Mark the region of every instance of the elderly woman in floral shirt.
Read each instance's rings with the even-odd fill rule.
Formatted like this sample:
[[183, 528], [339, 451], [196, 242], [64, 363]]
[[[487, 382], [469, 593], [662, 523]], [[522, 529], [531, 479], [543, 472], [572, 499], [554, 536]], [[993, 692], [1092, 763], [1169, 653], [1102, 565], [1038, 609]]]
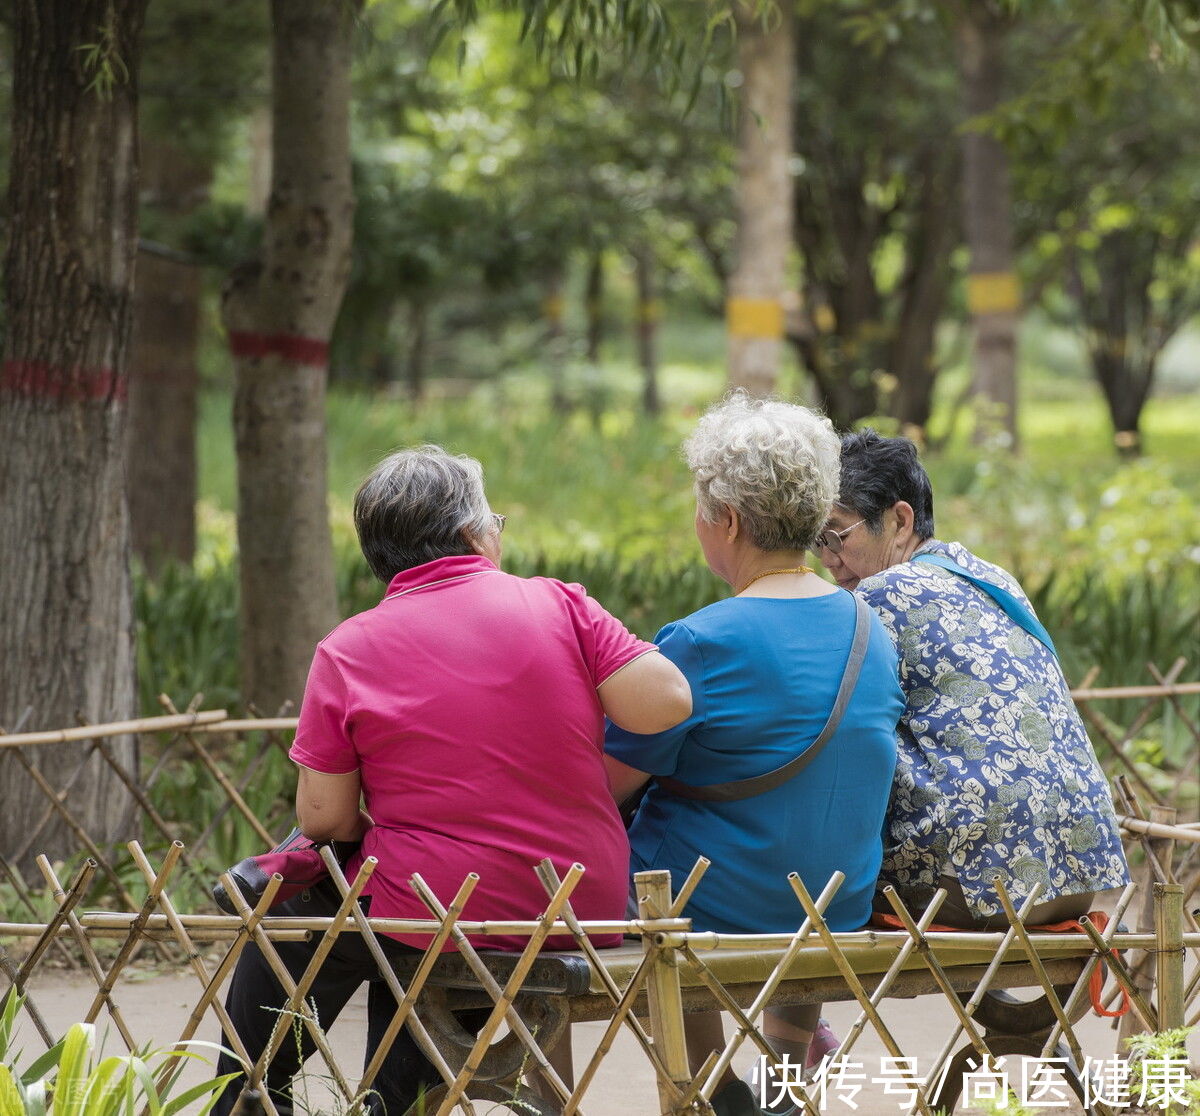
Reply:
[[923, 907], [940, 886], [949, 892], [937, 921], [970, 928], [1008, 925], [993, 883], [1001, 879], [1018, 905], [1041, 885], [1029, 922], [1045, 925], [1087, 913], [1097, 891], [1123, 886], [1130, 878], [1108, 787], [1069, 691], [1051, 641], [1014, 577], [958, 545], [935, 540], [930, 482], [911, 442], [866, 430], [843, 437], [840, 497], [818, 542], [818, 555], [840, 586], [857, 592], [878, 613], [901, 654], [900, 677], [907, 704], [899, 726], [898, 764], [888, 815], [881, 883], [891, 883], [910, 907]]

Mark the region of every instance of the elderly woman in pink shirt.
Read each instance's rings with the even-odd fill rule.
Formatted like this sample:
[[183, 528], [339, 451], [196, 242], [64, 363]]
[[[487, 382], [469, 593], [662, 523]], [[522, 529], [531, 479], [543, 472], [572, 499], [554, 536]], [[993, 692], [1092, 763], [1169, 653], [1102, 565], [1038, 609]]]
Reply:
[[[578, 585], [505, 574], [500, 570], [502, 517], [489, 509], [478, 462], [428, 446], [392, 454], [366, 480], [355, 497], [355, 521], [364, 558], [387, 588], [379, 605], [340, 624], [315, 650], [291, 756], [300, 769], [296, 805], [300, 826], [311, 839], [363, 842], [347, 869], [352, 876], [366, 855], [380, 862], [365, 891], [373, 917], [428, 917], [405, 881], [417, 871], [446, 903], [471, 871], [481, 879], [462, 916], [471, 921], [532, 919], [544, 908], [545, 896], [532, 867], [547, 856], [562, 873], [577, 860], [588, 870], [571, 898], [576, 914], [585, 919], [622, 918], [628, 890], [629, 845], [607, 784], [603, 759], [604, 717], [635, 733], [662, 732], [691, 712], [691, 693], [681, 673], [650, 644], [635, 638]], [[342, 934], [310, 993], [323, 1026], [330, 1025], [356, 988], [370, 980], [368, 1059], [396, 1008], [358, 934]], [[242, 955], [229, 993], [229, 1014], [252, 1057], [264, 1049], [286, 996], [253, 944]], [[397, 1039], [376, 1082], [372, 1111], [401, 1114], [437, 1075], [406, 1032]], [[279, 1112], [291, 1112], [290, 1082], [300, 1063], [295, 1041], [286, 1041], [269, 1069], [267, 1083]], [[325, 914], [338, 897], [317, 887], [278, 909], [288, 914]], [[304, 971], [315, 943], [279, 943], [279, 952], [294, 975]], [[213, 1111], [230, 1112], [243, 1082], [233, 1081]], [[424, 949], [427, 938], [397, 936], [390, 950]], [[488, 938], [489, 948], [522, 948], [525, 940]], [[220, 1073], [239, 1068], [225, 1057]]]

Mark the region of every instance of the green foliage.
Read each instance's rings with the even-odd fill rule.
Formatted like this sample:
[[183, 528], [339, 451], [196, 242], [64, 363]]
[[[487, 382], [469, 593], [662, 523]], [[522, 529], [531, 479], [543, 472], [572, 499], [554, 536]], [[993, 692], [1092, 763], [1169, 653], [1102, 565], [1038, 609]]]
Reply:
[[[22, 1000], [10, 990], [0, 1011], [0, 1113], [11, 1116], [108, 1116], [145, 1110], [152, 1116], [172, 1116], [190, 1110], [201, 1116], [211, 1109], [221, 1088], [236, 1074], [204, 1081], [187, 1089], [175, 1090], [170, 1083], [161, 1088], [154, 1078], [165, 1064], [197, 1055], [181, 1050], [154, 1052], [143, 1050], [124, 1056], [97, 1057], [95, 1024], [75, 1023], [61, 1040], [21, 1070], [16, 1066], [22, 1055], [12, 1047]], [[208, 1043], [193, 1042], [190, 1046], [213, 1046]]]
[[[1200, 1079], [1191, 1068], [1187, 1042], [1194, 1027], [1182, 1027], [1158, 1033], [1144, 1033], [1131, 1036], [1127, 1041], [1131, 1059], [1130, 1095], [1135, 1098], [1145, 1097], [1144, 1109], [1151, 1111], [1171, 1112], [1177, 1116], [1200, 1116]], [[1172, 1065], [1183, 1070], [1182, 1088], [1167, 1087], [1160, 1070], [1156, 1075], [1152, 1067], [1161, 1067]]]

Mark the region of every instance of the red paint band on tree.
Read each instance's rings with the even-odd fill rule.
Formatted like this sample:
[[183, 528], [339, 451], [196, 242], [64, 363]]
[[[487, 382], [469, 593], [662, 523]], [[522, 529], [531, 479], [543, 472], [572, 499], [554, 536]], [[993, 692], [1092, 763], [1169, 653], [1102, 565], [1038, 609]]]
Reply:
[[285, 334], [270, 335], [232, 331], [229, 335], [230, 352], [237, 358], [260, 358], [275, 356], [292, 363], [321, 366], [328, 363], [329, 345], [325, 340]]
[[110, 368], [59, 367], [42, 361], [6, 360], [0, 368], [0, 390], [25, 397], [66, 401], [107, 400], [125, 401], [128, 389], [127, 377]]

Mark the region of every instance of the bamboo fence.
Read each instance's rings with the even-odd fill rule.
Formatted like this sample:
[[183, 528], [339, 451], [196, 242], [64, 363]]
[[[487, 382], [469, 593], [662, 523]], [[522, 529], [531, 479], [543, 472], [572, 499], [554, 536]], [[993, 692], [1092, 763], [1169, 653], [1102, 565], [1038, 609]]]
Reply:
[[[842, 1042], [845, 1058], [870, 1030], [900, 1069], [896, 1084], [911, 1091], [911, 1110], [932, 1114], [974, 1073], [998, 1073], [999, 1059], [1020, 1055], [1054, 1062], [1077, 1094], [1090, 1089], [1077, 1021], [1088, 1006], [1088, 982], [1102, 959], [1109, 973], [1108, 1007], [1126, 997], [1132, 1008], [1120, 1021], [1120, 1037], [1200, 1023], [1200, 926], [1193, 911], [1200, 872], [1200, 826], [1195, 817], [1200, 682], [1181, 682], [1182, 660], [1163, 673], [1151, 665], [1152, 684], [1104, 690], [1085, 684], [1074, 694], [1110, 772], [1127, 845], [1139, 855], [1141, 882], [1125, 891], [1106, 930], [1085, 923], [1085, 935], [1042, 934], [1030, 928], [1001, 887], [1010, 928], [997, 933], [931, 932], [936, 906], [916, 917], [889, 895], [903, 931], [833, 932], [823, 917], [841, 882], [835, 877], [815, 899], [795, 877], [798, 931], [792, 935], [694, 933], [680, 914], [707, 865], [701, 861], [677, 895], [661, 872], [638, 877], [638, 919], [580, 923], [569, 903], [583, 866], [559, 878], [547, 863], [537, 869], [548, 904], [525, 921], [476, 923], [460, 918], [471, 880], [447, 907], [415, 876], [409, 883], [430, 914], [424, 919], [388, 920], [364, 917], [354, 900], [373, 867], [351, 882], [328, 860], [344, 899], [337, 916], [323, 920], [267, 917], [271, 889], [253, 911], [240, 902], [237, 915], [213, 914], [207, 890], [223, 867], [268, 846], [291, 826], [286, 748], [293, 718], [230, 719], [223, 710], [168, 709], [163, 717], [0, 736], [0, 762], [16, 763], [30, 773], [30, 791], [47, 802], [39, 824], [0, 863], [12, 899], [0, 927], [0, 964], [9, 992], [23, 995], [22, 1018], [48, 1047], [54, 1039], [38, 1006], [38, 974], [51, 964], [79, 969], [82, 1021], [110, 1020], [113, 1040], [132, 1051], [163, 1034], [136, 1034], [137, 1022], [119, 1007], [124, 983], [144, 946], [154, 949], [196, 978], [196, 999], [175, 1045], [182, 1047], [205, 1025], [222, 1028], [233, 1051], [246, 1059], [260, 1111], [277, 1112], [270, 1093], [261, 1088], [271, 1049], [252, 1060], [229, 1026], [219, 992], [249, 942], [256, 944], [280, 974], [295, 1018], [310, 1034], [341, 1111], [361, 1112], [388, 1047], [406, 1026], [444, 1080], [426, 1099], [427, 1113], [511, 1111], [571, 1115], [582, 1110], [619, 1033], [627, 1033], [653, 1070], [661, 1113], [705, 1112], [726, 1070], [747, 1046], [784, 1076], [760, 1023], [767, 1006], [815, 995], [855, 1002], [860, 1014]], [[358, 933], [378, 952], [377, 934], [427, 935], [431, 947], [404, 981], [386, 964], [381, 971], [398, 1005], [391, 1025], [360, 1076], [340, 1065], [304, 999], [317, 967], [292, 980], [274, 950], [277, 941], [311, 940], [319, 959], [340, 933]], [[137, 807], [138, 826], [123, 849], [94, 841], [81, 824], [73, 776], [56, 788], [37, 776], [37, 750], [66, 747], [96, 756], [116, 771]], [[955, 1022], [929, 1072], [918, 1075], [903, 1051], [906, 1036], [887, 1026], [878, 1006], [891, 995], [940, 994]], [[439, 951], [447, 942], [468, 969], [491, 1012], [466, 1048], [448, 1046], [429, 997], [445, 995]], [[591, 975], [589, 992], [566, 998], [552, 1011], [521, 986], [550, 935], [573, 937]], [[993, 990], [1023, 984], [1044, 1004], [1042, 1029], [1024, 1036], [997, 1035], [979, 1020]], [[557, 1073], [550, 1043], [570, 1017], [605, 1020], [601, 1042], [573, 1082]], [[728, 1042], [693, 1073], [682, 1037], [687, 1012], [708, 1007], [727, 1011], [735, 1024]], [[526, 950], [500, 970], [472, 944], [493, 935], [527, 937]], [[59, 868], [37, 853], [43, 836], [56, 830], [76, 837], [84, 853]], [[830, 1075], [805, 1084], [794, 1075], [787, 1082], [800, 1109], [814, 1115], [824, 1107]], [[619, 933], [638, 942], [634, 960], [594, 949], [588, 935]], [[130, 734], [140, 741], [136, 770], [124, 769], [106, 742]], [[750, 983], [729, 975], [728, 959], [749, 952], [760, 958], [759, 975]], [[795, 966], [817, 953], [828, 961], [821, 979], [798, 978]], [[1089, 1112], [1113, 1111], [1104, 1100], [1085, 1096]]]

